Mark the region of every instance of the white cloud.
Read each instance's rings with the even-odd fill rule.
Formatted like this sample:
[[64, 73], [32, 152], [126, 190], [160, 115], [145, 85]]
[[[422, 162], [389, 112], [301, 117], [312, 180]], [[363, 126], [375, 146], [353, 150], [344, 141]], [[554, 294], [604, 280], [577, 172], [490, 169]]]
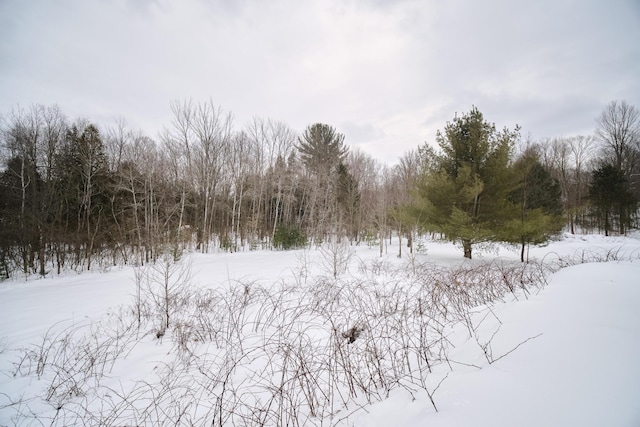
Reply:
[[382, 160], [393, 162], [405, 151], [434, 138], [435, 132], [454, 116], [475, 105], [500, 127], [521, 124], [524, 132], [541, 137], [589, 132], [600, 109], [612, 99], [625, 99], [640, 107], [640, 6], [632, 0], [597, 1], [549, 0], [528, 3], [494, 0], [489, 2], [420, 0], [386, 1], [381, 0], [239, 1], [172, 0], [118, 1], [87, 0], [37, 1], [6, 0], [0, 3], [0, 113], [16, 104], [57, 103], [71, 116], [83, 115], [104, 124], [121, 115], [153, 136], [171, 120], [169, 101], [176, 99], [210, 100], [235, 114], [238, 128], [256, 115], [284, 121], [301, 132], [307, 124], [322, 121], [340, 128], [354, 144]]

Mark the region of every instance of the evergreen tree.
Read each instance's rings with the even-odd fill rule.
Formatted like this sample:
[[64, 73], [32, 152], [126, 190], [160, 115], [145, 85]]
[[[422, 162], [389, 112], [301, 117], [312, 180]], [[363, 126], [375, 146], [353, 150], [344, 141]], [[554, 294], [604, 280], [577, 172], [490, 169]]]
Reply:
[[338, 132], [331, 126], [324, 124], [316, 123], [308, 127], [298, 141], [297, 149], [308, 173], [308, 205], [306, 209], [306, 222], [312, 227], [311, 234], [320, 239], [324, 238], [327, 233], [335, 233], [338, 219], [338, 206], [336, 186], [337, 182], [337, 169], [346, 157], [348, 150], [344, 143], [344, 135]]
[[521, 244], [521, 261], [525, 262], [525, 247], [530, 244], [538, 244], [546, 242], [552, 234], [559, 232], [562, 226], [561, 216], [562, 212], [560, 185], [541, 164], [537, 155], [534, 151], [529, 151], [516, 161], [512, 167], [514, 182], [514, 187], [509, 195], [509, 199], [513, 204], [513, 218], [505, 224], [502, 234], [503, 240], [510, 242]]
[[91, 269], [91, 262], [94, 251], [110, 234], [106, 232], [99, 232], [107, 229], [110, 195], [113, 186], [107, 166], [106, 156], [101, 136], [96, 126], [91, 123], [84, 126], [73, 125], [67, 132], [66, 144], [58, 160], [57, 192], [60, 196], [60, 208], [63, 213], [61, 226], [69, 237], [74, 231], [78, 250], [83, 248], [87, 263], [87, 269]]
[[310, 170], [320, 175], [326, 175], [331, 171], [335, 171], [339, 164], [344, 161], [348, 150], [344, 145], [344, 135], [338, 132], [332, 127], [326, 124], [316, 123], [308, 127], [304, 132], [298, 143], [297, 147], [300, 153], [301, 159], [306, 167]]
[[427, 170], [417, 187], [412, 206], [409, 210], [410, 216], [426, 230], [439, 233], [449, 240], [462, 244], [465, 258], [472, 258], [472, 245], [482, 242], [493, 241], [499, 238], [501, 228], [509, 217], [510, 205], [507, 197], [510, 190], [508, 177], [509, 171], [508, 165], [513, 145], [519, 134], [519, 127], [512, 131], [505, 129], [500, 132], [496, 131], [495, 126], [484, 120], [482, 113], [474, 106], [469, 113], [455, 118], [445, 126], [444, 133], [437, 132], [437, 140], [442, 154], [436, 157], [436, 167], [432, 170]]
[[[13, 248], [17, 249], [22, 270], [25, 274], [36, 271], [36, 257], [41, 249], [41, 231], [42, 191], [43, 185], [42, 180], [37, 170], [36, 165], [21, 157], [14, 157], [9, 160], [6, 170], [0, 173], [0, 246], [4, 255], [11, 252]], [[41, 272], [44, 276], [44, 267], [41, 262]]]
[[344, 225], [351, 240], [358, 238], [359, 225], [358, 221], [359, 217], [360, 203], [360, 192], [358, 187], [358, 183], [343, 163], [339, 163], [337, 171], [337, 201], [340, 209], [341, 221]]
[[[621, 234], [624, 230], [624, 224], [630, 222], [629, 216], [624, 213], [635, 211], [637, 203], [629, 190], [628, 182], [622, 170], [610, 164], [606, 164], [593, 171], [591, 183], [589, 186], [589, 198], [595, 210], [595, 214], [599, 224], [604, 230], [607, 237], [616, 219], [620, 226]], [[618, 217], [615, 218], [616, 212]]]

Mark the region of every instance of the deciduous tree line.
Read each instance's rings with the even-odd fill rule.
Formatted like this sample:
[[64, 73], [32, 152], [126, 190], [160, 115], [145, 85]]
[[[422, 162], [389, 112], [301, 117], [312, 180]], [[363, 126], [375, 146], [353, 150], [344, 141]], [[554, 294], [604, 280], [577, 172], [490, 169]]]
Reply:
[[173, 119], [156, 141], [122, 121], [104, 129], [84, 119], [69, 120], [58, 107], [35, 105], [27, 109], [15, 109], [3, 117], [1, 130], [0, 213], [0, 276], [6, 277], [14, 271], [44, 274], [66, 268], [91, 269], [95, 261], [147, 263], [161, 252], [193, 249], [205, 252], [218, 248], [231, 251], [272, 246], [274, 236], [283, 230], [295, 230], [316, 243], [335, 235], [347, 236], [354, 242], [360, 242], [366, 234], [381, 231], [371, 224], [386, 224], [387, 210], [380, 207], [377, 194], [384, 193], [393, 174], [381, 175], [384, 167], [362, 152], [347, 149], [343, 135], [327, 124], [312, 124], [300, 136], [283, 122], [257, 118], [242, 129], [234, 128], [232, 115], [209, 103], [176, 102], [171, 104]]
[[523, 244], [538, 243], [567, 223], [572, 232], [578, 227], [624, 233], [636, 221], [640, 159], [638, 110], [624, 102], [609, 104], [598, 119], [596, 135], [521, 143], [518, 129], [497, 131], [475, 107], [467, 114], [455, 118], [437, 135], [438, 149], [425, 145], [404, 154], [396, 166], [381, 165], [362, 151], [348, 149], [342, 134], [328, 124], [312, 124], [299, 134], [282, 122], [256, 118], [242, 129], [235, 128], [232, 115], [209, 103], [184, 102], [172, 102], [172, 120], [156, 140], [120, 121], [104, 128], [84, 119], [71, 120], [56, 106], [35, 105], [25, 109], [16, 108], [3, 116], [0, 129], [0, 277], [7, 277], [16, 272], [45, 274], [67, 268], [90, 269], [97, 263], [150, 263], [162, 252], [192, 249], [201, 251], [288, 247], [286, 236], [295, 236], [295, 244], [347, 237], [354, 245], [365, 240], [381, 244], [390, 236], [407, 237], [410, 246], [415, 232], [427, 231], [460, 242], [469, 258], [474, 243], [499, 240]]

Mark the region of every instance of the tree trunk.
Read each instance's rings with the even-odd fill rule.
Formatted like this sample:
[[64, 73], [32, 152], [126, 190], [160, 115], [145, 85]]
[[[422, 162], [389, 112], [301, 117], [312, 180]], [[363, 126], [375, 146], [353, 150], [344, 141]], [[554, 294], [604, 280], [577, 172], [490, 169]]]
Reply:
[[465, 258], [472, 259], [472, 250], [471, 241], [467, 239], [463, 239], [462, 244], [463, 242], [464, 256]]
[[570, 214], [569, 219], [570, 217], [570, 232], [573, 236], [575, 234], [574, 223], [574, 218], [573, 214]]
[[[45, 257], [45, 245], [41, 240], [38, 253], [40, 268], [40, 274], [43, 278], [46, 274], [46, 270], [45, 266], [46, 262]], [[41, 231], [39, 234], [42, 235]]]

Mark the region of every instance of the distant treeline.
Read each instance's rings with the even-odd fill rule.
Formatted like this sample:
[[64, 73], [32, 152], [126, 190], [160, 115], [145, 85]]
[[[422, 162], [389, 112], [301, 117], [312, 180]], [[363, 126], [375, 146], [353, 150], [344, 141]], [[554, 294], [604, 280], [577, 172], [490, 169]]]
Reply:
[[604, 108], [594, 135], [523, 142], [518, 129], [497, 131], [475, 107], [467, 114], [453, 119], [436, 138], [438, 149], [426, 144], [403, 154], [395, 166], [383, 165], [361, 151], [348, 149], [342, 134], [328, 124], [315, 123], [298, 133], [282, 122], [256, 118], [243, 129], [233, 128], [231, 114], [209, 103], [172, 102], [173, 120], [155, 140], [121, 121], [104, 127], [83, 119], [70, 120], [57, 106], [34, 105], [27, 109], [16, 108], [2, 116], [0, 135], [0, 277], [7, 278], [16, 273], [43, 275], [68, 269], [90, 269], [98, 265], [151, 262], [162, 252], [289, 248], [339, 238], [383, 246], [384, 239], [406, 237], [410, 247], [416, 234], [428, 231], [461, 244], [469, 258], [473, 243], [505, 240], [520, 245], [542, 242], [563, 227], [624, 233], [636, 223], [639, 190], [640, 149], [638, 109], [623, 102], [613, 102]]

